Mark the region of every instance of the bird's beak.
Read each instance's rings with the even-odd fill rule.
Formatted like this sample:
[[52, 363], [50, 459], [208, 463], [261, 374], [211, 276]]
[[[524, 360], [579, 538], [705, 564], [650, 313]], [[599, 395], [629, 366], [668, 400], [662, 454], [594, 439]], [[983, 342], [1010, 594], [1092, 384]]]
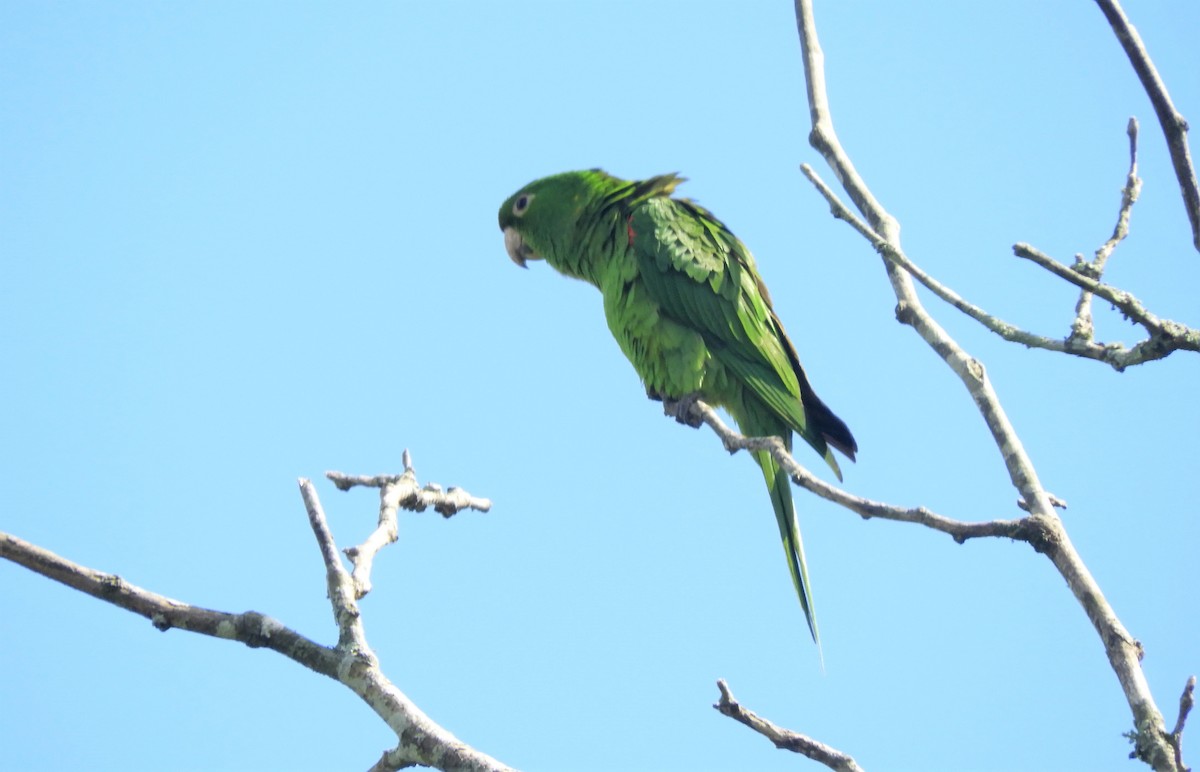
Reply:
[[540, 259], [524, 241], [521, 234], [511, 226], [504, 228], [504, 239], [506, 250], [512, 261], [521, 267], [526, 268], [526, 261]]

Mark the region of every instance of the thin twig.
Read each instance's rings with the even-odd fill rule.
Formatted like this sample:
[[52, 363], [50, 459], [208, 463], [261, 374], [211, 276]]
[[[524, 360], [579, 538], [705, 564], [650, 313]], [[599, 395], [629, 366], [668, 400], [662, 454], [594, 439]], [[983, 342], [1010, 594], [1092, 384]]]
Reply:
[[[1128, 348], [1118, 344], [1110, 344], [1104, 347], [1104, 355], [1100, 358], [1119, 370], [1134, 365], [1163, 358], [1178, 350], [1200, 352], [1200, 331], [1174, 321], [1160, 318], [1147, 310], [1140, 300], [1130, 293], [1100, 282], [1089, 275], [1088, 263], [1068, 267], [1026, 243], [1018, 243], [1013, 246], [1014, 254], [1030, 261], [1084, 290], [1109, 302], [1127, 318], [1143, 327], [1149, 335], [1146, 339]], [[1083, 345], [1085, 352], [1095, 345], [1068, 338], [1065, 342], [1068, 347]]]
[[[352, 574], [356, 597], [361, 599], [372, 590], [371, 575], [374, 558], [381, 549], [397, 541], [399, 533], [398, 510], [402, 499], [411, 497], [418, 489], [409, 451], [405, 450], [403, 456], [404, 473], [397, 476], [377, 476], [371, 480], [378, 483], [380, 504], [377, 525], [363, 543], [345, 550], [353, 565]], [[345, 476], [327, 471], [326, 475], [342, 490], [347, 490], [355, 484]]]
[[[905, 254], [903, 250], [885, 239], [847, 207], [811, 166], [802, 163], [801, 170], [829, 204], [833, 216], [846, 222], [871, 243], [882, 256], [909, 274], [939, 298], [978, 322], [992, 332], [1007, 340], [1027, 346], [1067, 353], [1082, 353], [1068, 350], [1067, 344], [1063, 341], [1027, 332], [971, 303], [923, 270]], [[1101, 358], [1098, 351], [1093, 358]]]
[[806, 736], [778, 726], [770, 721], [741, 706], [733, 696], [726, 682], [722, 679], [717, 682], [720, 693], [720, 700], [712, 706], [725, 716], [735, 719], [768, 739], [778, 748], [795, 752], [838, 772], [863, 772], [861, 768], [852, 757], [832, 747]]
[[[1101, 279], [1109, 258], [1119, 243], [1125, 239], [1129, 231], [1129, 224], [1133, 206], [1139, 196], [1142, 183], [1137, 174], [1137, 153], [1138, 123], [1135, 117], [1131, 117], [1127, 125], [1127, 133], [1129, 140], [1130, 165], [1122, 191], [1122, 198], [1117, 220], [1112, 235], [1095, 253], [1092, 261], [1080, 264], [1077, 268], [1085, 270], [1090, 277], [1098, 281]], [[1076, 305], [1076, 316], [1071, 328], [1071, 338], [1079, 338], [1090, 343], [1094, 337], [1094, 324], [1092, 316], [1092, 292], [1082, 289]]]
[[1129, 21], [1117, 0], [1096, 0], [1126, 54], [1151, 101], [1165, 137], [1172, 162], [1181, 191], [1183, 201], [1191, 227], [1194, 247], [1200, 252], [1200, 189], [1192, 162], [1187, 139], [1188, 122], [1176, 109], [1137, 31]]
[[356, 597], [361, 599], [371, 591], [372, 585], [370, 577], [374, 558], [381, 549], [397, 540], [399, 531], [397, 513], [399, 509], [421, 512], [430, 507], [447, 518], [465, 509], [488, 512], [492, 505], [490, 500], [472, 496], [461, 488], [452, 487], [444, 491], [436, 483], [419, 488], [409, 451], [405, 450], [402, 458], [404, 472], [398, 475], [355, 476], [333, 471], [326, 472], [326, 476], [342, 491], [358, 486], [379, 488], [380, 505], [377, 526], [363, 543], [345, 550], [353, 565], [352, 576]]
[[1181, 695], [1178, 718], [1171, 735], [1171, 740], [1175, 753], [1175, 760], [1177, 768], [1183, 772], [1190, 772], [1190, 768], [1184, 764], [1182, 756], [1182, 735], [1189, 715], [1195, 704], [1196, 675], [1189, 678]]
[[1004, 339], [1034, 348], [1073, 355], [1106, 363], [1120, 372], [1131, 366], [1164, 358], [1177, 350], [1200, 351], [1200, 332], [1170, 320], [1161, 320], [1145, 311], [1140, 302], [1131, 294], [1095, 281], [1023, 244], [1016, 246], [1029, 250], [1031, 255], [1019, 254], [1041, 264], [1053, 273], [1066, 272], [1066, 280], [1090, 293], [1089, 288], [1098, 288], [1102, 296], [1111, 295], [1146, 314], [1156, 326], [1148, 329], [1149, 337], [1131, 347], [1116, 343], [1101, 343], [1073, 334], [1064, 339], [1049, 338], [1026, 331], [974, 305], [934, 278], [910, 259], [900, 247], [887, 241], [845, 205], [836, 194], [807, 163], [800, 168], [826, 200], [834, 217], [843, 220], [869, 241], [884, 258], [909, 274], [938, 297]]
[[[444, 489], [436, 484], [427, 484], [421, 488], [416, 488], [414, 483], [410, 491], [406, 485], [396, 505], [401, 508], [416, 512], [422, 512], [430, 508], [447, 518], [467, 509], [483, 512], [489, 512], [493, 504], [490, 499], [473, 496], [461, 488], [454, 486]], [[335, 471], [326, 471], [326, 476], [340, 490], [346, 491], [355, 486], [383, 488], [389, 485], [404, 484], [406, 474], [415, 482], [411, 467], [411, 457], [405, 450], [405, 472], [399, 475], [377, 475], [373, 476], [351, 475]]]
[[1015, 255], [1027, 259], [1068, 282], [1107, 301], [1123, 313], [1125, 317], [1139, 324], [1152, 333], [1158, 333], [1162, 328], [1162, 323], [1158, 317], [1147, 310], [1139, 300], [1131, 294], [1100, 282], [1088, 275], [1090, 271], [1087, 263], [1069, 267], [1057, 261], [1028, 244], [1023, 242], [1017, 242], [1012, 248]]
[[375, 665], [375, 656], [367, 645], [354, 590], [354, 584], [350, 574], [343, 565], [318, 496], [314, 487], [308, 479], [302, 478], [298, 481], [312, 530], [326, 568], [327, 591], [339, 632], [338, 650], [357, 653]]

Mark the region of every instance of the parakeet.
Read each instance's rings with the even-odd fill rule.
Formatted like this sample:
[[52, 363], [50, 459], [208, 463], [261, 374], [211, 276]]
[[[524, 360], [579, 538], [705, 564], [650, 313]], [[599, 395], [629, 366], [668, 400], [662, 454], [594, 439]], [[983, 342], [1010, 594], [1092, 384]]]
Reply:
[[[815, 449], [842, 479], [831, 447], [854, 461], [857, 445], [847, 426], [816, 396], [777, 315], [749, 250], [713, 215], [689, 199], [670, 197], [682, 178], [673, 173], [631, 182], [594, 169], [558, 174], [533, 181], [505, 200], [498, 213], [508, 256], [523, 268], [529, 260], [543, 259], [562, 274], [589, 282], [601, 291], [607, 324], [652, 398], [676, 401], [694, 396], [726, 409], [746, 436], [779, 436], [790, 451], [793, 431]], [[765, 478], [795, 588], [814, 642], [819, 640], [804, 552], [794, 510], [789, 477], [766, 451], [753, 452]]]

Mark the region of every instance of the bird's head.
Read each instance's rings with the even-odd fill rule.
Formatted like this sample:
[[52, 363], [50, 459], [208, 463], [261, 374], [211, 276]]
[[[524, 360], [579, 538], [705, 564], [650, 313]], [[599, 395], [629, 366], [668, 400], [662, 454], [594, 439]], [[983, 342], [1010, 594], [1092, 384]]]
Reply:
[[556, 267], [560, 267], [560, 259], [569, 259], [566, 254], [575, 248], [576, 226], [581, 216], [615, 182], [621, 182], [599, 170], [588, 170], [562, 173], [537, 180], [526, 185], [507, 199], [501, 206], [498, 214], [499, 226], [503, 232], [506, 250], [512, 261], [523, 268], [529, 260], [546, 259]]

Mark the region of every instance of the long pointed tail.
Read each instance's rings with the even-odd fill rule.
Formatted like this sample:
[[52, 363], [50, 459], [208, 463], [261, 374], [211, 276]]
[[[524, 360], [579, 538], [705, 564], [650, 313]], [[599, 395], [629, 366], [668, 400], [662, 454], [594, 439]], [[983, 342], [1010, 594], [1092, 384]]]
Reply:
[[814, 610], [802, 541], [794, 509], [790, 480], [785, 471], [781, 469], [770, 454], [764, 451], [757, 451], [753, 454], [763, 472], [777, 521], [792, 580], [814, 641], [820, 650], [820, 640]]

